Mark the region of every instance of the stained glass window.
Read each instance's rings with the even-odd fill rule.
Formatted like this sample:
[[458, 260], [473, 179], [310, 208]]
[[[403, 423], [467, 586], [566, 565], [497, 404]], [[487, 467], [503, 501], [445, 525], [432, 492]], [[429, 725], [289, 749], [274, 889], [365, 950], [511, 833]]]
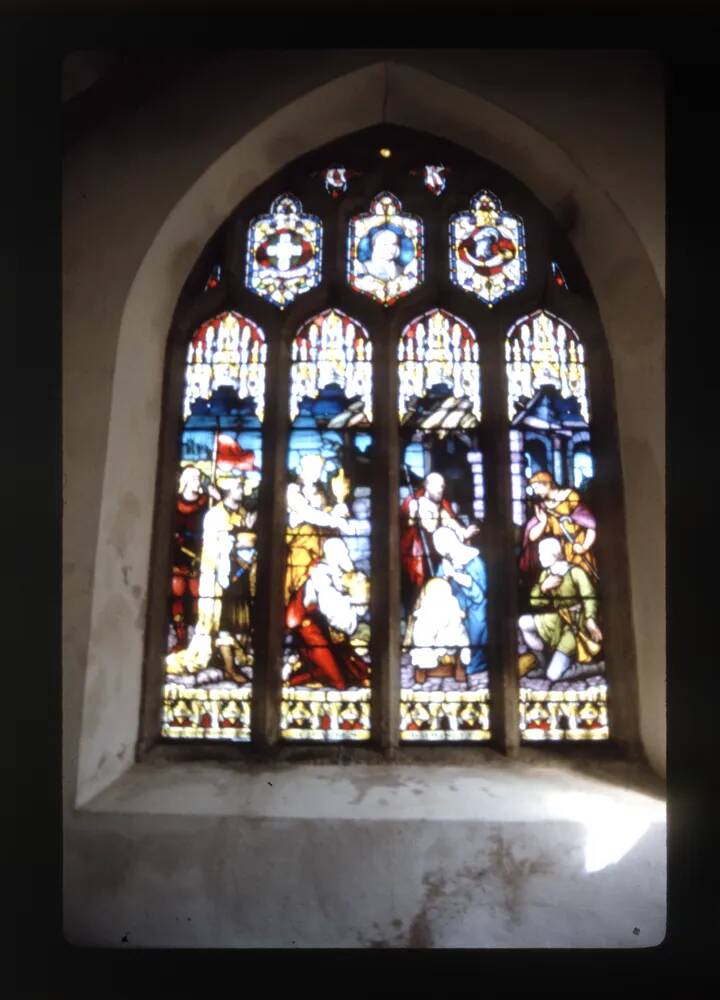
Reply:
[[568, 290], [568, 286], [564, 275], [559, 265], [555, 261], [551, 261], [551, 270], [553, 281], [557, 286], [565, 290]]
[[427, 164], [423, 169], [423, 178], [426, 189], [435, 196], [441, 195], [445, 189], [447, 181], [446, 174], [446, 168], [441, 165], [432, 166]]
[[322, 260], [322, 222], [315, 216], [303, 213], [301, 201], [286, 193], [273, 201], [269, 213], [254, 219], [249, 228], [247, 243], [247, 268], [246, 279], [248, 287], [258, 295], [282, 309], [300, 295], [308, 292], [320, 283]]
[[365, 328], [338, 310], [329, 309], [303, 324], [292, 342], [290, 377], [290, 428], [287, 463], [287, 558], [284, 587], [286, 632], [283, 659], [283, 681], [280, 731], [284, 739], [319, 741], [367, 740], [370, 735], [370, 558], [372, 431], [372, 345]]
[[519, 218], [503, 210], [500, 200], [489, 191], [481, 191], [471, 199], [470, 211], [455, 214], [450, 221], [450, 266], [451, 280], [462, 289], [471, 293], [490, 306], [523, 287], [525, 283], [527, 270], [523, 221]]
[[399, 410], [401, 447], [400, 544], [402, 609], [401, 640], [401, 740], [439, 742], [489, 739], [490, 734], [487, 647], [487, 566], [483, 551], [484, 490], [483, 457], [478, 435], [481, 416], [481, 394], [479, 349], [475, 333], [462, 320], [439, 308], [414, 320], [404, 329], [398, 346]]
[[602, 625], [598, 599], [599, 572], [595, 550], [597, 527], [592, 498], [593, 465], [584, 346], [570, 325], [542, 310], [518, 321], [510, 330], [506, 343], [513, 513], [518, 551], [519, 581], [519, 619], [520, 725], [523, 739], [534, 741], [608, 739], [607, 700]]
[[348, 280], [353, 290], [367, 295], [385, 306], [390, 306], [421, 284], [424, 276], [424, 247], [422, 221], [417, 217], [402, 213], [399, 199], [385, 191], [371, 202], [371, 212], [353, 218], [350, 223], [348, 237]]
[[[596, 498], [596, 459], [582, 316], [594, 316], [591, 292], [566, 240], [501, 169], [440, 141], [407, 143], [407, 133], [384, 126], [374, 134], [314, 151], [285, 168], [272, 184], [257, 190], [207, 243], [183, 291], [171, 344], [196, 329], [185, 351], [183, 391], [170, 418], [182, 421], [175, 482], [162, 481], [159, 495], [172, 494], [172, 573], [162, 566], [150, 608], [148, 675], [162, 663], [162, 723], [157, 688], [144, 714], [144, 739], [219, 741], [285, 746], [280, 756], [295, 757], [301, 744], [337, 749], [343, 759], [350, 744], [384, 749], [454, 743], [502, 748], [519, 743], [625, 739], [632, 726], [627, 712], [608, 718], [605, 632], [617, 636], [618, 648], [631, 648], [631, 638], [602, 602]], [[525, 288], [529, 273], [545, 308], [514, 308], [512, 294]], [[606, 379], [603, 342], [593, 340], [594, 378]], [[523, 217], [540, 228], [527, 257]], [[238, 311], [210, 312], [220, 290]], [[628, 702], [622, 676], [612, 680], [615, 703]], [[583, 287], [582, 297], [568, 288], [560, 261]], [[237, 247], [244, 247], [247, 270], [237, 285]], [[342, 242], [322, 258], [327, 232]], [[495, 697], [512, 680], [519, 698]], [[610, 451], [603, 467], [621, 475]], [[568, 308], [577, 329], [558, 317]], [[178, 384], [179, 371], [171, 369], [167, 385]], [[263, 328], [251, 319], [254, 300]]]
[[201, 325], [187, 347], [179, 463], [173, 532], [172, 570], [168, 601], [168, 641], [165, 668], [163, 735], [172, 738], [249, 740], [254, 659], [253, 638], [254, 607], [256, 595], [258, 495], [262, 471], [262, 427], [265, 406], [266, 348], [264, 332], [249, 319], [229, 311]]
[[215, 265], [212, 269], [208, 277], [205, 287], [205, 291], [218, 287], [222, 279], [222, 265]]
[[343, 166], [333, 166], [322, 171], [322, 175], [326, 191], [333, 198], [338, 198], [347, 191], [350, 178], [357, 175], [357, 171], [349, 169]]

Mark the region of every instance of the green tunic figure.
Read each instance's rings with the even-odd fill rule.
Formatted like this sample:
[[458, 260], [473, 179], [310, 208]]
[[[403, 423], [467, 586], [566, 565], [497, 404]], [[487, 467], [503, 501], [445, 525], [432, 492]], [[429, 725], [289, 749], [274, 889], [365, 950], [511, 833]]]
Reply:
[[540, 544], [538, 552], [543, 569], [530, 594], [530, 606], [535, 613], [521, 616], [519, 623], [524, 640], [541, 666], [545, 667], [547, 659], [545, 650], [548, 646], [553, 653], [546, 671], [547, 678], [554, 682], [567, 675], [571, 663], [587, 664], [600, 653], [602, 635], [596, 623], [597, 603], [595, 588], [588, 574], [579, 566], [570, 564], [562, 558], [562, 548], [556, 538], [545, 538]]

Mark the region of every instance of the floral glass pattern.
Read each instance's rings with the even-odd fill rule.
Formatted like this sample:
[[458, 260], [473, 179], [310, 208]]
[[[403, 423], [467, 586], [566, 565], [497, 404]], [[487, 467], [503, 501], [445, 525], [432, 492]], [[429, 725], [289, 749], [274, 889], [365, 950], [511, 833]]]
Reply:
[[565, 277], [560, 267], [554, 260], [551, 264], [551, 271], [553, 282], [559, 287], [567, 291], [568, 287]]
[[469, 211], [456, 214], [450, 219], [450, 272], [452, 282], [490, 306], [523, 287], [525, 283], [527, 270], [523, 221], [519, 218], [503, 210], [500, 200], [489, 191], [481, 191], [472, 198]]
[[334, 199], [338, 198], [347, 191], [350, 178], [357, 175], [357, 171], [351, 170], [343, 166], [336, 166], [325, 169], [322, 173], [325, 188], [328, 194]]

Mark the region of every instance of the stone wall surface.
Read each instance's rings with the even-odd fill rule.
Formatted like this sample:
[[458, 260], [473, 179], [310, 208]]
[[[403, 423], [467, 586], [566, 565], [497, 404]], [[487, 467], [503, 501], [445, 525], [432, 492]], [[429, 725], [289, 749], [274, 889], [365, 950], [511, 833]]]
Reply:
[[[63, 225], [64, 409], [64, 614], [63, 641], [66, 934], [75, 942], [112, 944], [126, 933], [130, 944], [404, 946], [592, 945], [656, 943], [664, 934], [664, 848], [658, 820], [620, 860], [580, 879], [585, 826], [554, 811], [531, 820], [520, 812], [490, 821], [479, 812], [443, 822], [432, 812], [444, 778], [425, 791], [426, 816], [378, 815], [277, 815], [198, 815], [201, 784], [161, 815], [153, 806], [164, 784], [152, 786], [139, 810], [136, 789], [103, 813], [87, 808], [134, 772], [133, 759], [142, 686], [141, 667], [165, 338], [182, 283], [204, 244], [236, 204], [265, 178], [308, 149], [379, 121], [388, 79], [387, 119], [459, 141], [514, 173], [559, 217], [575, 204], [571, 238], [593, 285], [612, 356], [623, 468], [642, 738], [653, 769], [664, 770], [664, 309], [662, 291], [664, 248], [662, 95], [657, 68], [645, 54], [469, 52], [297, 52], [274, 58], [271, 88], [254, 87], [260, 55], [231, 53], [70, 147], [65, 163]], [[390, 765], [367, 779], [381, 787]]]

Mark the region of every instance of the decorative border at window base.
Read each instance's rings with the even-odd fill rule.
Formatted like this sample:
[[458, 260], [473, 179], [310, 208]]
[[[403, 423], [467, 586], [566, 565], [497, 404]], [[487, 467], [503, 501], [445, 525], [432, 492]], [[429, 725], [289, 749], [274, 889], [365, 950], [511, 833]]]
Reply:
[[229, 740], [248, 742], [250, 738], [251, 687], [214, 690], [195, 689], [172, 683], [164, 686], [162, 733], [162, 738], [183, 739]]
[[[401, 726], [400, 739], [407, 742], [457, 742], [489, 740], [491, 736], [489, 718], [489, 689], [470, 691], [435, 691], [429, 692], [409, 690], [401, 691]], [[471, 708], [470, 717], [464, 720], [461, 716]]]
[[289, 689], [285, 687], [282, 694], [280, 721], [281, 738], [289, 740], [309, 740], [321, 742], [364, 741], [370, 739], [370, 707], [371, 691], [367, 688], [339, 691], [322, 689], [318, 690], [303, 688]]
[[521, 688], [519, 709], [521, 737], [525, 741], [536, 742], [569, 740], [573, 741], [596, 740], [607, 740], [609, 736], [607, 712], [607, 687], [599, 686], [582, 691], [534, 691]]

